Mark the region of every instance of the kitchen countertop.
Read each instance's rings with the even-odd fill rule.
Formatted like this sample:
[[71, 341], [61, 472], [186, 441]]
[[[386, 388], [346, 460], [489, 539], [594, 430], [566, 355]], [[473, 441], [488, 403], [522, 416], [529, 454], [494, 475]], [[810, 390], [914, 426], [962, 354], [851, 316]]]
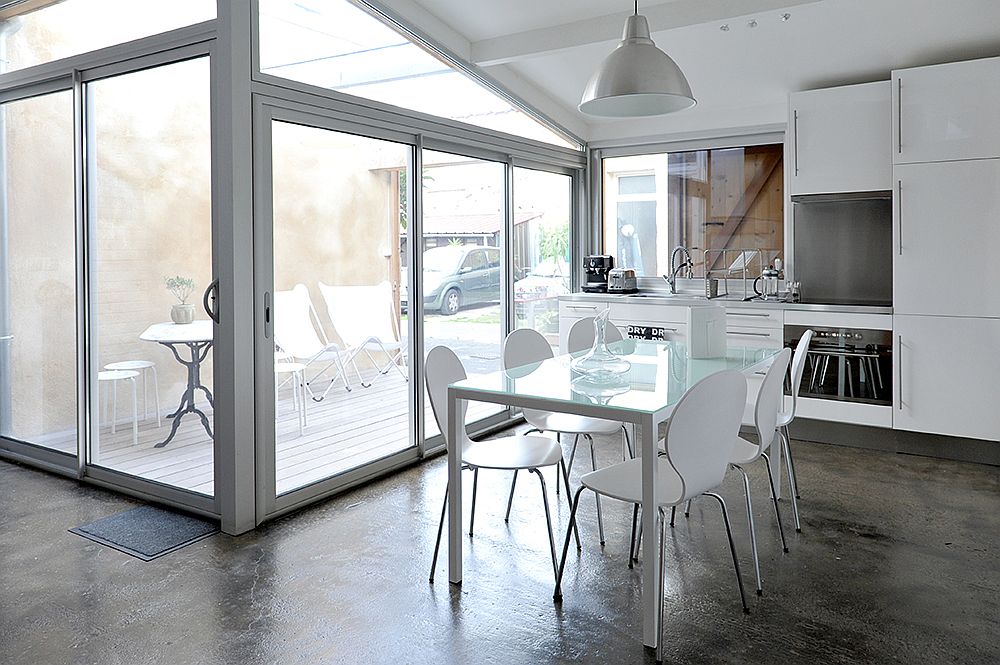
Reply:
[[710, 303], [723, 305], [727, 307], [742, 307], [756, 309], [773, 309], [807, 311], [876, 314], [892, 315], [892, 306], [842, 305], [818, 304], [755, 300], [746, 301], [736, 296], [723, 296], [709, 300], [696, 293], [684, 293], [673, 294], [663, 291], [642, 291], [637, 294], [584, 293], [580, 292], [560, 296], [560, 300], [582, 302], [630, 302], [669, 305], [698, 305]]

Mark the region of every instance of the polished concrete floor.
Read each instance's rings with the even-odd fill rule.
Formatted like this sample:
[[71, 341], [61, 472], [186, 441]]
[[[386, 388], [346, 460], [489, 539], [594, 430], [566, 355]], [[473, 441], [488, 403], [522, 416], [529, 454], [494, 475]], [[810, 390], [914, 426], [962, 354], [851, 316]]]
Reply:
[[[444, 458], [440, 458], [275, 522], [240, 538], [218, 535], [147, 563], [68, 533], [67, 529], [135, 505], [129, 498], [0, 461], [0, 661], [5, 664], [284, 663], [651, 663], [639, 640], [639, 570], [626, 567], [630, 509], [610, 501], [604, 505], [608, 540], [603, 552], [597, 542], [593, 499], [585, 498], [581, 517], [582, 553], [571, 551], [561, 607], [552, 602], [552, 574], [537, 481], [520, 481], [510, 524], [503, 523], [508, 476], [482, 472], [475, 537], [467, 540], [465, 582], [460, 588], [448, 585], [443, 557], [435, 585], [428, 584], [427, 573], [445, 477]], [[667, 659], [674, 663], [1000, 663], [1000, 468], [795, 441], [801, 488], [802, 533], [793, 533], [788, 501], [781, 502], [791, 552], [782, 554], [762, 466], [753, 470], [765, 595], [752, 595], [753, 576], [740, 485], [731, 477], [724, 488], [733, 515], [752, 613], [741, 613], [722, 523], [714, 503], [702, 502], [669, 533], [666, 620]], [[599, 445], [602, 462], [614, 461], [618, 444], [609, 440]], [[556, 514], [561, 532], [569, 516], [563, 493]]]

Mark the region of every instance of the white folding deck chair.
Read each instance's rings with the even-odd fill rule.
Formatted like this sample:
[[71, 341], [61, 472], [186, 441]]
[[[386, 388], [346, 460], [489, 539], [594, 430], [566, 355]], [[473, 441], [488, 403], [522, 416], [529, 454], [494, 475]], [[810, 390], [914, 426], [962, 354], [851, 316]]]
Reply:
[[[383, 281], [378, 284], [365, 286], [331, 286], [319, 281], [319, 288], [325, 302], [329, 318], [350, 355], [349, 360], [356, 368], [356, 358], [363, 352], [380, 374], [386, 374], [394, 367], [404, 380], [408, 380], [408, 374], [397, 361], [405, 360], [406, 340], [397, 332], [392, 310], [392, 291], [389, 281]], [[372, 352], [381, 352], [387, 359], [384, 365], [379, 365]], [[362, 382], [362, 386], [370, 387], [371, 383]]]
[[[322, 364], [321, 368], [310, 378], [306, 378], [305, 387], [310, 397], [317, 402], [323, 400], [338, 379], [342, 380], [346, 389], [351, 390], [346, 368], [352, 356], [337, 344], [329, 341], [324, 333], [306, 286], [300, 283], [288, 291], [275, 291], [274, 296], [274, 340], [280, 354], [300, 361], [309, 368]], [[318, 398], [310, 385], [332, 367], [336, 367], [336, 372], [322, 394]], [[355, 366], [355, 373], [361, 378]]]

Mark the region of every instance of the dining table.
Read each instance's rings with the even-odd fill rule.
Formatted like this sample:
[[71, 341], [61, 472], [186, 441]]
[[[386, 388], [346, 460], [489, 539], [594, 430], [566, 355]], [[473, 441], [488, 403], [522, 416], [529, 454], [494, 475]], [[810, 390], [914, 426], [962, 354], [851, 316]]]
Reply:
[[[648, 534], [656, 534], [655, 521], [661, 498], [658, 494], [656, 459], [659, 427], [670, 418], [673, 408], [690, 387], [711, 374], [725, 370], [737, 370], [749, 376], [759, 373], [781, 349], [738, 344], [728, 345], [724, 356], [709, 358], [693, 358], [683, 341], [655, 341], [627, 339], [607, 345], [615, 354], [629, 361], [628, 371], [615, 376], [592, 379], [571, 367], [573, 358], [582, 354], [565, 354], [521, 367], [469, 377], [448, 386], [448, 442], [460, 440], [462, 404], [468, 401], [486, 402], [511, 407], [564, 413], [623, 422], [634, 426], [642, 463], [642, 530]], [[655, 649], [660, 633], [658, 623], [657, 572], [659, 568], [659, 551], [656, 538], [644, 538], [641, 547], [643, 562], [641, 579], [642, 642]], [[460, 585], [463, 574], [462, 501], [449, 501], [448, 506], [449, 580]], [[448, 446], [448, 478], [451, 496], [462, 497], [462, 451]]]
[[[141, 340], [157, 343], [169, 349], [178, 363], [185, 367], [187, 375], [187, 383], [178, 408], [166, 417], [173, 419], [169, 434], [163, 441], [155, 444], [154, 448], [162, 448], [169, 444], [176, 434], [182, 417], [187, 414], [197, 415], [209, 437], [213, 437], [211, 424], [207, 415], [196, 404], [196, 391], [202, 391], [210, 405], [214, 408], [214, 398], [209, 388], [201, 383], [201, 366], [207, 357], [213, 344], [213, 322], [209, 320], [197, 320], [190, 323], [180, 324], [167, 322], [150, 325], [140, 336]], [[186, 347], [188, 358], [181, 354], [179, 347]]]

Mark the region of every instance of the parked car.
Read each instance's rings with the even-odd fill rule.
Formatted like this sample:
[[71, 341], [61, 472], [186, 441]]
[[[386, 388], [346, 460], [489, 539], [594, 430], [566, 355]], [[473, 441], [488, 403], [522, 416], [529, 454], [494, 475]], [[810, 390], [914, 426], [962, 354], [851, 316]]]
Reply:
[[[463, 307], [476, 304], [499, 302], [500, 292], [501, 255], [499, 248], [494, 247], [470, 245], [456, 246], [449, 245], [427, 249], [423, 255], [424, 308], [426, 312], [437, 311], [445, 315], [454, 315]], [[408, 310], [408, 294], [404, 289], [401, 293], [401, 306], [404, 311]]]
[[557, 298], [570, 292], [570, 273], [568, 263], [562, 259], [558, 260], [547, 258], [531, 269], [528, 275], [514, 283], [515, 305], [518, 318], [526, 318], [530, 309], [533, 316], [549, 309], [558, 309]]

